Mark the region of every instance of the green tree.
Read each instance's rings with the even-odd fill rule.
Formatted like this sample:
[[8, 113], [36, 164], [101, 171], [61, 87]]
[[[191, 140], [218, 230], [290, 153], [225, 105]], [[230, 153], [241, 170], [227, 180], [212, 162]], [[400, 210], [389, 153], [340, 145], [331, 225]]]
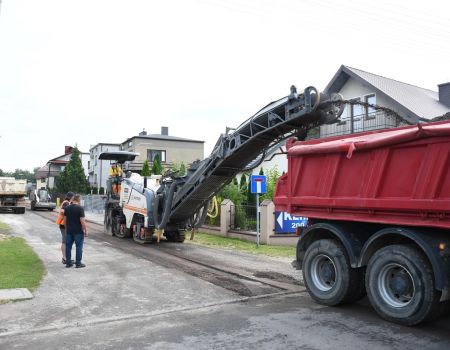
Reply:
[[240, 206], [241, 204], [245, 202], [246, 197], [239, 186], [239, 185], [235, 184], [235, 183], [231, 183], [222, 188], [218, 195], [221, 198], [226, 199], [230, 199], [236, 206]]
[[13, 176], [14, 177], [17, 179], [25, 179], [29, 182], [35, 182], [35, 176], [34, 172], [31, 172], [27, 170], [21, 169], [15, 169], [15, 173], [14, 171]]
[[244, 191], [246, 191], [247, 187], [247, 179], [245, 174], [243, 173], [240, 180], [240, 188]]
[[161, 175], [163, 170], [162, 166], [160, 162], [159, 155], [157, 154], [154, 159], [153, 161], [152, 170], [152, 174], [157, 175]]
[[66, 165], [63, 172], [56, 178], [56, 188], [58, 192], [63, 193], [70, 191], [78, 193], [83, 194], [89, 193], [90, 190], [89, 185], [86, 179], [83, 167], [81, 162], [80, 153], [76, 145], [73, 149], [70, 161]]
[[149, 165], [148, 160], [145, 160], [141, 174], [143, 176], [150, 176], [151, 174], [150, 166]]
[[247, 187], [247, 191], [246, 195], [247, 199], [247, 205], [256, 205], [256, 195], [253, 193], [251, 193], [251, 181], [249, 181]]
[[259, 173], [259, 175], [265, 175], [264, 172], [263, 168], [261, 166]]
[[171, 168], [171, 171], [177, 174], [175, 175], [181, 177], [182, 177], [186, 175], [186, 173], [187, 173], [185, 164], [182, 162], [180, 163], [174, 163]]
[[280, 174], [276, 166], [275, 165], [272, 169], [268, 170], [267, 175], [267, 192], [263, 195], [261, 197], [261, 201], [265, 199], [273, 200], [274, 193], [277, 181], [280, 176]]
[[187, 173], [186, 167], [184, 163], [182, 162], [180, 165], [179, 172], [179, 176], [185, 176]]
[[0, 176], [13, 177], [16, 179], [24, 179], [28, 181], [29, 182], [35, 182], [35, 170], [40, 168], [34, 168], [36, 169], [32, 172], [22, 169], [17, 169], [16, 168], [14, 172], [5, 172], [0, 169]]

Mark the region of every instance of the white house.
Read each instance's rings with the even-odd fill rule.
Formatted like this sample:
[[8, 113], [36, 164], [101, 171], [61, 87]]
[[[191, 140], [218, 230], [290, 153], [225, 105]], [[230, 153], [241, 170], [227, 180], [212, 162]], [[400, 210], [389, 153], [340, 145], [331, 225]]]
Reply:
[[89, 154], [88, 172], [89, 174], [89, 183], [91, 187], [106, 188], [106, 182], [109, 175], [110, 161], [102, 160], [98, 159], [99, 155], [103, 152], [108, 152], [116, 151], [120, 150], [120, 144], [110, 143], [99, 143], [90, 147]]
[[[340, 93], [345, 100], [351, 100], [365, 102], [372, 105], [376, 105], [389, 108], [396, 113], [391, 114], [368, 107], [364, 107], [360, 105], [347, 105], [338, 123], [321, 126], [316, 134], [308, 136], [313, 138], [340, 135], [394, 127], [421, 122], [428, 122], [435, 118], [450, 112], [450, 83], [438, 84], [438, 91], [426, 89], [347, 66], [342, 65], [327, 85], [323, 91], [327, 94]], [[281, 151], [278, 147], [267, 154], [266, 160], [252, 172], [257, 175], [259, 168], [270, 169], [276, 166], [279, 172], [287, 171], [287, 155], [273, 155]], [[281, 146], [285, 152], [285, 141]]]

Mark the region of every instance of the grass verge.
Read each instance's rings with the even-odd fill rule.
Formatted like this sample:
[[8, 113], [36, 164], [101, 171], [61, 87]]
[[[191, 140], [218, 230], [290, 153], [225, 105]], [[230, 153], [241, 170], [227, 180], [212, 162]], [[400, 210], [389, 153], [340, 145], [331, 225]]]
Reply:
[[[26, 243], [24, 239], [16, 237], [7, 236], [2, 233], [2, 239], [0, 239], [0, 289], [19, 288], [26, 288], [33, 290], [37, 288], [45, 273], [45, 268], [42, 262], [33, 250]], [[1, 231], [5, 232], [9, 230], [8, 226], [0, 222]]]
[[284, 246], [278, 246], [260, 245], [258, 248], [255, 243], [235, 238], [230, 238], [204, 233], [196, 233], [193, 241], [189, 241], [189, 233], [185, 242], [207, 246], [234, 250], [257, 254], [265, 255], [275, 257], [282, 257], [295, 258], [296, 251], [296, 247]]
[[0, 221], [0, 233], [4, 234], [10, 231], [10, 227], [6, 224]]

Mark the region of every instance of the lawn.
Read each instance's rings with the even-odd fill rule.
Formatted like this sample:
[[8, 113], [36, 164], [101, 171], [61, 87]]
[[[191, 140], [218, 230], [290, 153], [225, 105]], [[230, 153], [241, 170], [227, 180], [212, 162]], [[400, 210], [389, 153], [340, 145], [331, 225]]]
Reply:
[[15, 288], [26, 288], [33, 290], [37, 288], [45, 272], [45, 268], [42, 262], [30, 247], [26, 243], [24, 239], [5, 235], [9, 230], [8, 226], [0, 222], [0, 289]]
[[295, 258], [296, 252], [296, 247], [260, 245], [258, 248], [255, 243], [254, 243], [234, 238], [230, 238], [204, 233], [196, 233], [193, 241], [189, 241], [189, 234], [187, 234], [186, 242], [213, 247], [229, 249], [241, 251], [256, 254], [260, 254], [275, 257], [284, 257]]

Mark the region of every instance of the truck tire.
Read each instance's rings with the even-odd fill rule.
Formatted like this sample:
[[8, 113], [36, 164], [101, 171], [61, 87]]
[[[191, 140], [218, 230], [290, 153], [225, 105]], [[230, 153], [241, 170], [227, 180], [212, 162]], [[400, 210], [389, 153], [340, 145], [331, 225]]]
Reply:
[[109, 207], [105, 213], [104, 222], [104, 233], [110, 236], [113, 236], [112, 225], [112, 212]]
[[112, 224], [114, 235], [120, 238], [127, 238], [131, 237], [131, 230], [126, 228], [125, 218], [117, 215], [112, 218], [113, 222]]
[[304, 257], [302, 273], [305, 284], [309, 294], [317, 303], [329, 306], [335, 306], [340, 304], [354, 301], [364, 295], [362, 286], [361, 269], [353, 269], [350, 264], [348, 256], [343, 246], [333, 239], [322, 239], [312, 243], [307, 249]]
[[441, 293], [434, 288], [434, 277], [430, 264], [423, 254], [415, 247], [406, 245], [390, 245], [379, 250], [372, 256], [368, 263], [366, 275], [366, 288], [369, 300], [373, 307], [381, 317], [389, 321], [404, 325], [411, 326], [433, 318], [439, 315], [438, 309]]

